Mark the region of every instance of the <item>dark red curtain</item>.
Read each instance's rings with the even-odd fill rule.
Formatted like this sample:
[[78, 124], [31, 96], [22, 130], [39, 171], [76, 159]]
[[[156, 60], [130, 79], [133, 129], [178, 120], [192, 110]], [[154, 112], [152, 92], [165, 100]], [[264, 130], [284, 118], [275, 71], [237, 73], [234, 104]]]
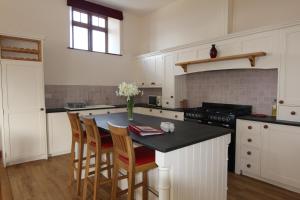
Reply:
[[67, 5], [76, 8], [91, 12], [97, 14], [102, 15], [120, 20], [123, 20], [123, 15], [122, 11], [121, 11], [107, 7], [97, 4], [83, 0], [67, 0]]

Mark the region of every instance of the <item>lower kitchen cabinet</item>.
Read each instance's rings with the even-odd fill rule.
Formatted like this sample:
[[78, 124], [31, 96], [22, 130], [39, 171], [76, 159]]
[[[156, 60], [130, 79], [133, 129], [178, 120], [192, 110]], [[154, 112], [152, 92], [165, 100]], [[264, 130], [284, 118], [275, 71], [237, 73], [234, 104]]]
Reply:
[[48, 152], [49, 156], [53, 156], [65, 154], [70, 153], [72, 136], [71, 133], [71, 129], [70, 124], [67, 113], [65, 112], [62, 112], [58, 113], [48, 113], [47, 116], [47, 123], [48, 143]]
[[300, 159], [299, 155], [300, 149], [300, 127], [268, 123], [243, 120], [237, 120], [236, 143], [236, 173], [245, 175], [285, 188], [293, 191], [300, 192]]
[[166, 118], [170, 119], [183, 121], [184, 119], [184, 113], [182, 112], [168, 110], [164, 110], [151, 108], [136, 107], [135, 109], [134, 107], [134, 113], [138, 113], [141, 114], [154, 116], [159, 117]]

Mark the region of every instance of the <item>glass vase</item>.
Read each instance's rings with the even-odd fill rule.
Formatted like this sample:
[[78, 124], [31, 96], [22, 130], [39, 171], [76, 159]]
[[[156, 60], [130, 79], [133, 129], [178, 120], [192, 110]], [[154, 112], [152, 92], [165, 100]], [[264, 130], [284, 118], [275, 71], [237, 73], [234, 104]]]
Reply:
[[127, 101], [127, 105], [128, 119], [129, 121], [133, 121], [133, 112], [134, 102], [134, 98], [133, 97], [129, 97]]

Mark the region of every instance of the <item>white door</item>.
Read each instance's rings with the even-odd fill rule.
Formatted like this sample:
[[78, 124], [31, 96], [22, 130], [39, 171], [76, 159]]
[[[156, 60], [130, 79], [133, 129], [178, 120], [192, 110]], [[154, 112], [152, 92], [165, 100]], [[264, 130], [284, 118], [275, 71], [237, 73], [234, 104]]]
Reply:
[[284, 43], [283, 48], [283, 53], [281, 66], [280, 77], [280, 95], [279, 93], [280, 98], [279, 100], [283, 101], [283, 105], [296, 106], [300, 106], [300, 94], [299, 90], [300, 80], [299, 78], [300, 70], [300, 26], [296, 26], [282, 31], [282, 35]]
[[4, 133], [3, 133], [5, 141], [6, 162], [9, 164], [19, 163], [43, 158], [47, 158], [46, 126], [46, 121], [44, 101], [44, 96], [43, 67], [41, 63], [35, 62], [11, 61], [2, 62], [2, 76], [3, 98], [4, 122]]
[[261, 176], [265, 178], [297, 188], [300, 188], [300, 159], [299, 155], [300, 149], [300, 127], [285, 126], [281, 125], [271, 124], [264, 124], [262, 128], [262, 144], [261, 167]]

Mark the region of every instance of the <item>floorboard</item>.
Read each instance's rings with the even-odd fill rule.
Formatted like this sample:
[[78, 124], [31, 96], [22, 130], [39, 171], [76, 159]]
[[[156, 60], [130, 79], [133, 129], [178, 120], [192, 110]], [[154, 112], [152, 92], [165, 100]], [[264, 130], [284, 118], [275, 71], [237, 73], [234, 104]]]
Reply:
[[[19, 165], [12, 166], [5, 169], [0, 164], [0, 175], [2, 198], [4, 200], [79, 200], [80, 198], [75, 195], [75, 188], [71, 187], [68, 187], [67, 183], [68, 177], [67, 168], [69, 156], [59, 156], [47, 160], [37, 161]], [[229, 172], [228, 181], [228, 200], [300, 200], [300, 194], [288, 191], [260, 181], [243, 176], [239, 176]], [[110, 193], [110, 186], [107, 186], [100, 190], [99, 191], [100, 199], [107, 200], [110, 198], [109, 191]]]

